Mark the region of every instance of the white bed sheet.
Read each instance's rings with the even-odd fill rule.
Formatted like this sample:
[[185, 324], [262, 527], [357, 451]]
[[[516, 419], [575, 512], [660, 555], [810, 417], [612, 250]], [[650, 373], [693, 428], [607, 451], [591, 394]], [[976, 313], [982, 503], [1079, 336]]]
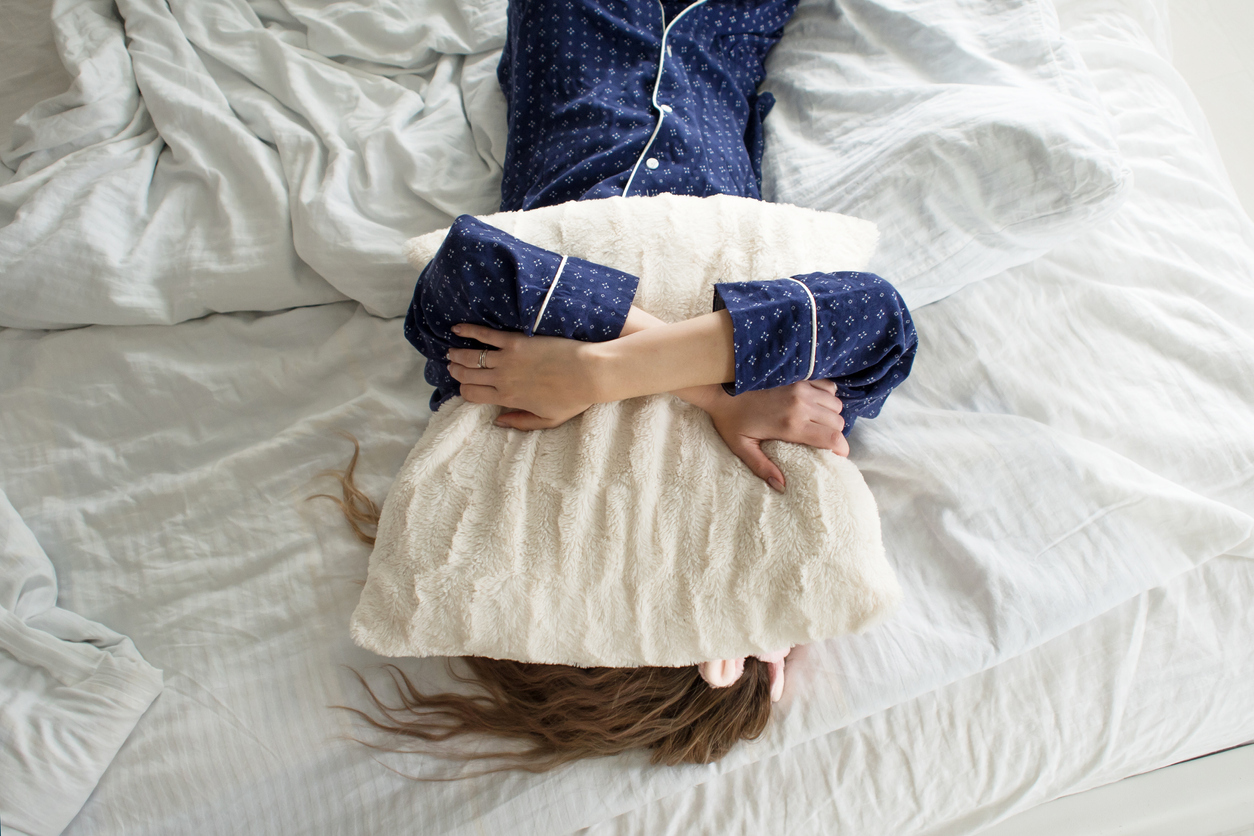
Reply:
[[7, 828], [20, 834], [60, 833], [78, 813], [121, 746], [162, 687], [162, 674], [142, 660], [130, 640], [57, 606], [58, 586], [53, 565], [0, 491], [0, 742], [0, 817]]
[[589, 836], [747, 833], [762, 834], [856, 834], [870, 836], [965, 836], [1041, 803], [1254, 739], [1254, 562], [1241, 558], [1219, 558], [1160, 589], [1153, 590], [1019, 658], [707, 783], [580, 832]]
[[[166, 689], [122, 750], [70, 832], [390, 832], [419, 823], [422, 832], [562, 832], [606, 819], [805, 741], [1010, 658], [1222, 553], [1248, 547], [1254, 453], [1250, 436], [1254, 235], [1228, 211], [1227, 196], [1180, 104], [1154, 74], [1155, 57], [1112, 4], [1090, 24], [1110, 33], [1106, 93], [1126, 92], [1117, 118], [1140, 184], [1122, 214], [1072, 247], [918, 312], [925, 348], [915, 375], [882, 416], [855, 433], [858, 460], [881, 501], [902, 578], [917, 594], [892, 629], [800, 654], [783, 715], [760, 745], [743, 747], [718, 766], [658, 770], [633, 755], [544, 776], [508, 775], [441, 786], [410, 785], [337, 736], [352, 730], [331, 703], [363, 704], [344, 663], [368, 668], [374, 660], [348, 643], [346, 626], [365, 558], [329, 510], [302, 504], [316, 471], [344, 460], [330, 429], [347, 428], [368, 442], [362, 481], [379, 497], [420, 429], [427, 390], [398, 326], [343, 303], [270, 315], [219, 316], [169, 327], [94, 328], [54, 335], [9, 330], [0, 334], [1, 471], [11, 501], [57, 562], [63, 606], [124, 632], [166, 675]], [[1042, 514], [1023, 514], [1040, 489], [1053, 492]], [[438, 666], [417, 661], [406, 667], [438, 685]], [[416, 760], [385, 756], [386, 762], [413, 770]]]

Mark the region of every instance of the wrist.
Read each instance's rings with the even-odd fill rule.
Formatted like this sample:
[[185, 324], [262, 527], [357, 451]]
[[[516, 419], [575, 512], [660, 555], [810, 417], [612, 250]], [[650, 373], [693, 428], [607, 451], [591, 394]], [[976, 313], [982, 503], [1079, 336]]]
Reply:
[[599, 343], [589, 343], [581, 347], [585, 377], [595, 394], [595, 402], [610, 402], [645, 395], [698, 387], [734, 378], [734, 353], [731, 321], [725, 310], [677, 323], [647, 328], [636, 333]]
[[588, 393], [590, 401], [594, 403], [606, 403], [620, 399], [615, 396], [615, 368], [621, 360], [615, 346], [617, 339], [603, 342], [582, 344], [579, 353], [584, 378], [589, 388]]
[[722, 405], [722, 401], [728, 397], [720, 384], [710, 384], [671, 391], [671, 394], [686, 402], [695, 406], [710, 414], [716, 413]]

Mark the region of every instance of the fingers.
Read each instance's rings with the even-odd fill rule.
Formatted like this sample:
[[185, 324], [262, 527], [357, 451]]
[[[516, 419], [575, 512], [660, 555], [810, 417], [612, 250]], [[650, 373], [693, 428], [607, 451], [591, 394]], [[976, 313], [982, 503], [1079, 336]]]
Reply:
[[545, 418], [523, 410], [502, 412], [494, 422], [496, 426], [528, 431], [551, 428], [561, 425], [564, 421]]
[[769, 436], [782, 441], [803, 444], [820, 449], [826, 449], [843, 456], [849, 456], [849, 444], [843, 433], [845, 422], [842, 415], [830, 409], [813, 404], [796, 412], [780, 427], [778, 433]]
[[835, 443], [830, 449], [836, 454], [844, 457], [848, 457], [850, 453], [850, 447], [847, 439], [842, 433], [838, 433], [836, 439]]
[[484, 326], [468, 324], [460, 324], [452, 327], [452, 331], [459, 336], [475, 339], [482, 343], [500, 348], [507, 345], [519, 335], [511, 332], [497, 331]]
[[808, 411], [807, 417], [810, 422], [815, 423], [839, 432], [843, 431], [845, 424], [843, 416], [839, 413], [823, 407], [817, 404]]
[[449, 363], [448, 370], [451, 376], [460, 383], [491, 387], [496, 378], [494, 370], [486, 368], [469, 367], [459, 364]]
[[821, 428], [837, 433], [843, 430], [845, 424], [843, 416], [832, 404], [838, 404], [838, 400], [818, 392], [816, 388], [806, 387], [813, 395], [793, 395], [804, 399], [794, 401], [788, 405], [787, 410], [779, 415], [776, 430], [780, 433], [776, 437], [782, 440], [826, 448], [830, 448], [831, 444], [815, 443], [815, 433]]
[[843, 403], [840, 398], [835, 395], [835, 383], [829, 379], [820, 381], [809, 381], [811, 397], [806, 399], [810, 402], [822, 406], [827, 409], [839, 413], [843, 411]]
[[733, 453], [745, 463], [754, 474], [768, 483], [772, 488], [780, 493], [784, 492], [785, 484], [783, 473], [762, 451], [759, 440], [740, 436], [729, 442], [729, 446]]
[[480, 385], [462, 384], [460, 387], [460, 394], [463, 399], [471, 403], [505, 405], [501, 403], [499, 393], [493, 387]]
[[828, 425], [815, 422], [811, 422], [796, 432], [794, 436], [786, 440], [803, 444], [820, 449], [835, 450], [839, 443], [837, 439], [843, 439], [841, 432]]
[[839, 429], [834, 430], [826, 425], [814, 424], [815, 429], [813, 440], [804, 442], [816, 448], [829, 450], [838, 455], [848, 457], [850, 450], [847, 439]]
[[821, 396], [814, 401], [815, 405], [833, 413], [839, 415], [843, 412], [843, 402], [838, 398], [834, 397]]
[[834, 381], [830, 379], [820, 379], [807, 381], [811, 386], [834, 396], [836, 393], [836, 386]]
[[[464, 349], [454, 348], [448, 350], [446, 358], [450, 364], [454, 363], [469, 368], [480, 368], [479, 361], [481, 354], [481, 349]], [[494, 368], [496, 364], [493, 361], [498, 353], [490, 350], [484, 355], [484, 368]]]

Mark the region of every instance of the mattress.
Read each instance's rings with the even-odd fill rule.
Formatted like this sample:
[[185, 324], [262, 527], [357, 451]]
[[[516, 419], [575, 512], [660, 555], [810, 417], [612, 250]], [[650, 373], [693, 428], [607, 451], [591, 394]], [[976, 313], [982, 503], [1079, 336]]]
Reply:
[[[466, 157], [432, 161], [445, 179], [404, 181], [421, 195], [400, 219], [350, 209], [369, 193], [391, 208], [407, 205], [394, 192], [372, 193], [370, 154], [397, 161], [395, 146], [361, 145], [362, 168], [304, 104], [330, 92], [298, 85], [277, 105], [253, 92], [229, 28], [180, 4], [58, 2], [58, 17], [107, 36], [124, 25], [137, 74], [197, 59], [253, 134], [258, 192], [205, 199], [201, 177], [238, 175], [239, 161], [181, 159], [196, 143], [138, 124], [126, 147], [186, 187], [186, 240], [150, 224], [133, 261], [65, 213], [48, 222], [74, 259], [15, 262], [6, 279], [53, 264], [30, 296], [0, 282], [10, 322], [88, 328], [0, 330], [0, 475], [15, 515], [57, 570], [58, 606], [129, 638], [164, 681], [66, 833], [275, 832], [559, 833], [577, 831], [969, 833], [1041, 801], [1254, 738], [1251, 514], [1254, 510], [1254, 368], [1254, 230], [1236, 205], [1188, 92], [1165, 58], [1164, 18], [1149, 1], [1012, 5], [1062, 22], [1054, 90], [1077, 84], [1081, 110], [1101, 104], [1130, 177], [1104, 180], [1118, 197], [1020, 238], [962, 230], [977, 246], [930, 250], [922, 263], [890, 249], [883, 268], [921, 266], [910, 288], [923, 347], [915, 372], [879, 418], [854, 431], [854, 456], [881, 504], [890, 556], [911, 595], [900, 618], [866, 635], [798, 650], [782, 709], [765, 736], [712, 766], [655, 769], [643, 754], [591, 761], [545, 775], [504, 773], [443, 783], [415, 783], [405, 775], [450, 777], [461, 767], [435, 758], [375, 752], [350, 739], [366, 732], [336, 705], [365, 706], [353, 669], [380, 685], [379, 659], [353, 646], [346, 631], [367, 558], [330, 507], [304, 500], [332, 484], [318, 474], [347, 460], [341, 428], [365, 441], [359, 481], [380, 498], [427, 420], [420, 362], [387, 314], [413, 276], [401, 271], [400, 239], [443, 225], [454, 211], [485, 211], [501, 137], [488, 96], [498, 4], [434, 4], [436, 25], [396, 26], [395, 54], [382, 55], [376, 17], [331, 20], [318, 4], [253, 4], [249, 12], [302, 60], [307, 81], [333, 69], [356, 80], [367, 112], [423, 105], [431, 114], [468, 113], [448, 131]], [[33, 141], [61, 115], [54, 106], [10, 130], [15, 113], [56, 90], [52, 30], [27, 3], [0, 56], [4, 125], [14, 138], [4, 199], [29, 188]], [[777, 199], [836, 200], [840, 195], [803, 191], [815, 174], [788, 169], [804, 150], [781, 135], [773, 182]], [[844, 18], [872, 28], [911, 3], [844, 3]], [[93, 145], [46, 175], [81, 164], [74, 187], [96, 200]], [[404, 669], [432, 689], [451, 684], [438, 660], [413, 660]], [[409, 138], [426, 155], [442, 146], [385, 119], [376, 130]], [[215, 252], [205, 244], [246, 216], [258, 222]], [[912, 208], [865, 202], [883, 229]], [[299, 145], [301, 119], [341, 157]], [[933, 31], [959, 31], [969, 8], [958, 2]], [[197, 48], [159, 52], [176, 23]], [[814, 4], [793, 40], [827, 26]], [[219, 108], [223, 143], [240, 133]], [[163, 80], [194, 88], [192, 72]]]

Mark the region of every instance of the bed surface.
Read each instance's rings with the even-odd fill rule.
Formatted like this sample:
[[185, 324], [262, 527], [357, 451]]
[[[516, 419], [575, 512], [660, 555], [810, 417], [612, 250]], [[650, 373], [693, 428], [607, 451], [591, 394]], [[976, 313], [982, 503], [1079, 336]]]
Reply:
[[[1253, 738], [1254, 444], [1254, 236], [1196, 123], [1195, 106], [1163, 53], [1163, 19], [1149, 2], [1058, 3], [1060, 18], [1109, 114], [1132, 184], [1118, 213], [1033, 260], [967, 286], [915, 311], [923, 347], [915, 372], [880, 418], [856, 429], [853, 454], [880, 502], [888, 547], [909, 596], [900, 618], [867, 635], [799, 650], [780, 716], [763, 739], [714, 766], [654, 770], [640, 756], [590, 762], [546, 776], [501, 775], [446, 784], [413, 784], [391, 771], [448, 770], [433, 760], [373, 754], [344, 737], [359, 732], [332, 704], [363, 705], [351, 666], [378, 682], [377, 659], [351, 645], [346, 631], [367, 557], [329, 507], [303, 501], [331, 484], [316, 474], [346, 461], [348, 448], [333, 432], [345, 428], [366, 442], [360, 482], [379, 498], [424, 426], [429, 389], [396, 321], [374, 316], [342, 293], [394, 298], [399, 275], [331, 288], [287, 255], [289, 290], [327, 294], [316, 307], [214, 315], [169, 325], [98, 325], [71, 331], [0, 330], [0, 487], [57, 569], [60, 606], [124, 634], [164, 676], [164, 690], [136, 726], [67, 833], [270, 832], [501, 832], [764, 832], [967, 833], [1045, 800]], [[34, 103], [31, 78], [51, 79], [46, 38], [0, 53], [2, 116]], [[445, 682], [439, 663], [415, 660], [405, 668], [434, 686]], [[491, 172], [494, 137], [468, 132], [483, 170]], [[321, 243], [315, 249], [340, 266], [322, 274], [350, 276], [347, 255]], [[486, 59], [463, 59], [473, 82]], [[386, 249], [387, 235], [355, 250]], [[159, 264], [142, 264], [163, 288]]]
[[[974, 834], [997, 821], [1055, 798], [1221, 749], [1254, 735], [1248, 698], [1240, 693], [1254, 672], [1254, 653], [1248, 640], [1254, 627], [1248, 605], [1254, 586], [1248, 560], [1220, 558], [1159, 590], [1154, 590], [1014, 660], [843, 729], [583, 831], [589, 834], [683, 834], [697, 821], [705, 832], [943, 834]], [[1192, 817], [1188, 830], [1132, 830], [1145, 805], [1104, 810], [1110, 831], [1096, 827], [1097, 815], [1057, 829], [993, 828], [997, 836], [1020, 834], [1192, 833], [1219, 836], [1221, 830], [1204, 830], [1205, 815]]]

